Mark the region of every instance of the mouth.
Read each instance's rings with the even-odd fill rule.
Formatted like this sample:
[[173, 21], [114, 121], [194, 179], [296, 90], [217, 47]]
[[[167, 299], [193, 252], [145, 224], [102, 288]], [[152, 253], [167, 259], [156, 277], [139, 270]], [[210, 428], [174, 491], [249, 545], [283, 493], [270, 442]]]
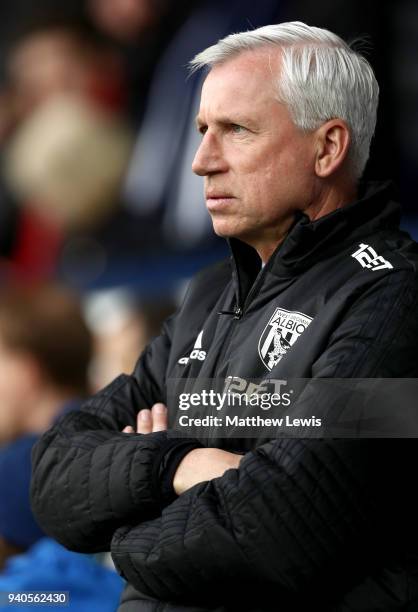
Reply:
[[235, 199], [233, 196], [227, 194], [218, 194], [206, 194], [206, 202], [207, 208], [210, 212], [217, 211], [226, 207]]

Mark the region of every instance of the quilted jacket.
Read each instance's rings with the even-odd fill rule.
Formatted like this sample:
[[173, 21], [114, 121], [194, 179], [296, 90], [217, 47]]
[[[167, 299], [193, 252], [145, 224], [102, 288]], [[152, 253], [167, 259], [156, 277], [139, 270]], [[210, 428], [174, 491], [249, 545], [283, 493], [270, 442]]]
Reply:
[[[411, 610], [418, 595], [418, 533], [413, 475], [417, 459], [415, 439], [332, 439], [282, 438], [263, 441], [212, 438], [209, 445], [245, 453], [238, 470], [229, 470], [220, 478], [199, 484], [178, 497], [163, 486], [162, 471], [200, 441], [172, 438], [166, 432], [128, 435], [119, 432], [128, 424], [134, 425], [138, 410], [167, 399], [168, 379], [241, 377], [384, 378], [418, 377], [418, 320], [417, 245], [398, 229], [399, 210], [388, 185], [369, 188], [360, 199], [314, 222], [301, 214], [285, 240], [263, 269], [254, 250], [232, 239], [233, 257], [201, 272], [191, 284], [183, 305], [141, 356], [132, 376], [122, 375], [75, 412], [70, 413], [42, 437], [33, 454], [32, 504], [38, 520], [46, 532], [70, 549], [83, 552], [111, 551], [116, 567], [128, 583], [119, 609], [124, 612], [206, 610], [228, 611], [317, 610], [324, 612]], [[282, 329], [285, 347], [279, 360], [266, 339], [269, 321], [276, 312], [303, 315], [304, 327], [297, 335]]]

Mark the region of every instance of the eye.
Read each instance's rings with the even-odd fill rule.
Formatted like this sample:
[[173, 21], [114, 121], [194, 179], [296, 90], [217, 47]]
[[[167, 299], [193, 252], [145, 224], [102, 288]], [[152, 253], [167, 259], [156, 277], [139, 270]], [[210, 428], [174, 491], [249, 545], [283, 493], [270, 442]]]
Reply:
[[202, 125], [198, 127], [198, 132], [203, 136], [206, 132], [207, 130], [207, 126], [206, 125]]
[[231, 124], [231, 131], [235, 134], [240, 134], [246, 131], [246, 128], [240, 125], [236, 124]]

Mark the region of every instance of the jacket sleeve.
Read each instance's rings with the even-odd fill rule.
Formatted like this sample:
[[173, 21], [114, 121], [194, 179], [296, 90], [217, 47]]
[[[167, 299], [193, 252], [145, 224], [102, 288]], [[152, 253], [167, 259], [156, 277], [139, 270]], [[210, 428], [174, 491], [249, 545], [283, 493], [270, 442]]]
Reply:
[[[164, 600], [203, 602], [216, 600], [216, 584], [222, 594], [234, 600], [239, 592], [248, 600], [253, 592], [264, 592], [269, 584], [281, 589], [291, 599], [303, 595], [338, 592], [348, 577], [362, 576], [381, 563], [382, 546], [388, 546], [402, 520], [399, 514], [410, 486], [404, 486], [401, 475], [408, 472], [411, 445], [402, 440], [331, 440], [278, 439], [270, 441], [244, 456], [239, 469], [226, 472], [222, 477], [193, 487], [165, 509], [160, 518], [135, 526], [125, 526], [116, 532], [112, 542], [113, 558], [121, 574], [139, 590]], [[402, 276], [395, 274], [376, 283], [366, 296], [359, 296], [344, 317], [313, 368], [316, 376], [408, 376], [417, 370], [416, 340], [418, 331], [417, 287]]]
[[[37, 520], [45, 532], [68, 548], [82, 552], [92, 552], [109, 550], [112, 535], [117, 528], [130, 522], [135, 523], [160, 513], [162, 500], [157, 484], [160, 460], [176, 444], [185, 444], [184, 440], [176, 442], [168, 438], [166, 431], [144, 435], [120, 433], [126, 425], [135, 425], [137, 411], [158, 401], [165, 401], [165, 367], [170, 345], [170, 323], [166, 324], [163, 334], [150, 345], [140, 359], [133, 376], [122, 375], [84, 404], [80, 410], [71, 412], [61, 418], [54, 427], [44, 434], [35, 447], [32, 455], [33, 471], [31, 489], [31, 503]], [[188, 441], [193, 448], [193, 441]]]

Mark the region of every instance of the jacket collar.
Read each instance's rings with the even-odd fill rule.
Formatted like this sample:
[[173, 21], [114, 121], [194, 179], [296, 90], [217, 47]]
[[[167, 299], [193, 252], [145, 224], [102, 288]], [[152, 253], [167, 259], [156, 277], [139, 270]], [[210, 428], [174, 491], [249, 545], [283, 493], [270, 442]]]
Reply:
[[302, 213], [295, 213], [295, 221], [284, 241], [280, 244], [260, 274], [261, 262], [256, 250], [235, 238], [228, 240], [232, 254], [233, 274], [237, 294], [238, 304], [242, 303], [258, 275], [263, 275], [267, 271], [282, 276], [293, 276], [312, 266], [315, 262], [328, 256], [334, 251], [343, 248], [345, 242], [355, 240], [379, 230], [399, 227], [401, 213], [400, 206], [396, 201], [396, 191], [391, 181], [381, 183], [376, 182], [359, 184], [359, 199], [314, 221]]

